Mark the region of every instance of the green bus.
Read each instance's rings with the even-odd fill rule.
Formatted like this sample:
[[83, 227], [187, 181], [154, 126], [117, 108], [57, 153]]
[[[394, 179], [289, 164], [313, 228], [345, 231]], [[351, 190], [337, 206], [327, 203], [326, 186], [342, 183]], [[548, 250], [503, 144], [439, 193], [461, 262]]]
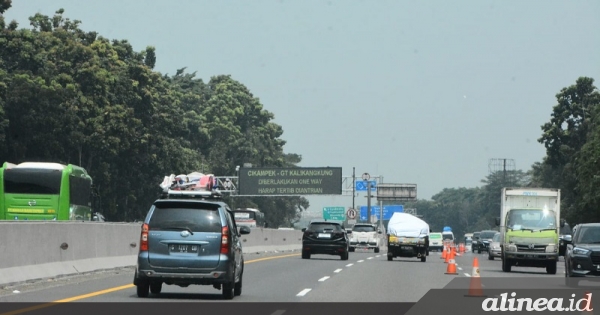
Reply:
[[69, 220], [92, 221], [91, 199], [92, 195], [92, 179], [84, 168], [71, 164], [65, 165], [57, 163], [35, 162], [26, 162], [16, 165], [6, 161], [0, 169], [0, 220], [47, 220], [62, 221]]

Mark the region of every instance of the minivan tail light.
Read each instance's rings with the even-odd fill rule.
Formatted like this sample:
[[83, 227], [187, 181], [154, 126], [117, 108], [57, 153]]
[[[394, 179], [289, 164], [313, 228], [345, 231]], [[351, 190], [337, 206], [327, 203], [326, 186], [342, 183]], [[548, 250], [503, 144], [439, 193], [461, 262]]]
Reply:
[[225, 227], [222, 227], [222, 231], [221, 246], [220, 253], [223, 254], [228, 254], [229, 252], [229, 239], [228, 235], [229, 233], [229, 229], [226, 225]]
[[145, 223], [142, 225], [142, 229], [140, 243], [140, 251], [148, 251], [148, 237], [149, 225]]

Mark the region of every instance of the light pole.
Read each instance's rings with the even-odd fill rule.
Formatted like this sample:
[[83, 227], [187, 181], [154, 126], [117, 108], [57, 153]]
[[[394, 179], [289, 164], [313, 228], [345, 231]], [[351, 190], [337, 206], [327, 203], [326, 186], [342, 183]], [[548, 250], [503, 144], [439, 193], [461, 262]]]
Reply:
[[239, 194], [239, 171], [240, 167], [238, 164], [235, 169], [236, 173], [236, 178], [235, 187], [236, 195]]

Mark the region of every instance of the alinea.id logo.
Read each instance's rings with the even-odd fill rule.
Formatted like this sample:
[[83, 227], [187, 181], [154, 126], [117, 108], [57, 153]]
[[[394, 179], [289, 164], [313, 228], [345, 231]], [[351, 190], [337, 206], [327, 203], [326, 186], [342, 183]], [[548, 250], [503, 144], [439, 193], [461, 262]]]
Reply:
[[556, 298], [540, 298], [536, 299], [528, 298], [515, 298], [517, 294], [513, 291], [508, 299], [508, 293], [501, 293], [500, 297], [486, 298], [482, 303], [482, 310], [487, 311], [562, 311], [592, 311], [591, 303], [592, 299], [592, 293], [586, 293], [582, 299], [575, 300], [576, 295], [572, 294], [570, 299]]

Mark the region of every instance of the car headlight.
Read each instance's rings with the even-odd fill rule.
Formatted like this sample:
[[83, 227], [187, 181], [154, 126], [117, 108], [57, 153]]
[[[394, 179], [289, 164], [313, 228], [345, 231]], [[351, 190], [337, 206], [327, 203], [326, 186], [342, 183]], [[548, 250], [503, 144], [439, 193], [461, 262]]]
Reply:
[[577, 255], [587, 255], [590, 251], [586, 249], [580, 248], [575, 248], [574, 250], [573, 248], [573, 253]]
[[551, 245], [546, 246], [546, 248], [545, 252], [548, 253], [554, 253], [558, 250], [556, 250], [556, 246], [553, 244], [549, 244]]
[[495, 245], [491, 247], [493, 248], [491, 249], [496, 250], [500, 250], [500, 246], [499, 245]]
[[517, 249], [516, 245], [512, 244], [511, 243], [508, 247], [508, 251], [512, 252], [516, 252], [517, 250]]

